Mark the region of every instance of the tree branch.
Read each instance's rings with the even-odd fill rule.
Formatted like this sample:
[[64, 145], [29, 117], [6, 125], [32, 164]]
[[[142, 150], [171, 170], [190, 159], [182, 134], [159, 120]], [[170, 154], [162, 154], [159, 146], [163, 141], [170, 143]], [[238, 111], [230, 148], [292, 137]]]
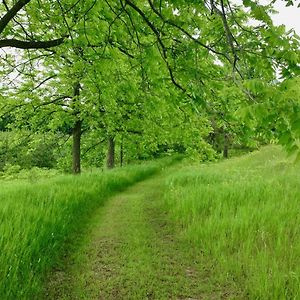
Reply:
[[11, 9], [7, 11], [7, 12], [0, 20], [0, 34], [2, 33], [7, 25], [17, 14], [23, 7], [31, 1], [32, 0], [19, 0]]
[[194, 42], [198, 44], [202, 47], [215, 54], [220, 55], [224, 57], [230, 62], [231, 62], [230, 58], [225, 54], [221, 52], [215, 50], [210, 46], [207, 45], [203, 43], [183, 28], [171, 20], [169, 19], [165, 19], [163, 15], [157, 10], [151, 0], [148, 0], [148, 2], [151, 8], [156, 15], [165, 23], [166, 23], [182, 32], [185, 35], [190, 39], [194, 41]]
[[127, 4], [135, 10], [143, 19], [150, 28], [155, 35], [157, 39], [159, 46], [160, 44], [161, 49], [160, 53], [165, 63], [169, 73], [172, 83], [184, 93], [187, 91], [181, 84], [176, 81], [173, 71], [168, 60], [167, 53], [167, 49], [162, 40], [161, 35], [159, 31], [151, 21], [150, 21], [142, 10], [129, 0], [125, 0]]
[[10, 47], [22, 49], [45, 49], [58, 46], [62, 44], [64, 42], [65, 38], [66, 37], [61, 38], [48, 41], [23, 41], [15, 39], [6, 39], [0, 40], [0, 48], [6, 47]]

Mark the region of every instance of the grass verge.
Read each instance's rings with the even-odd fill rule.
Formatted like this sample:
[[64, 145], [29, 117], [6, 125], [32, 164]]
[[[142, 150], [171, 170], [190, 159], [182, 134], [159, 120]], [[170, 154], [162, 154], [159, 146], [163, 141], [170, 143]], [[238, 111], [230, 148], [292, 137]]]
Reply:
[[173, 159], [169, 158], [157, 161], [96, 174], [84, 174], [80, 176], [61, 176], [52, 179], [35, 182], [3, 182], [0, 191], [0, 250], [0, 299], [38, 299], [42, 288], [42, 283], [47, 273], [55, 264], [63, 252], [66, 240], [87, 222], [88, 217], [97, 207], [101, 206], [108, 197], [121, 190], [158, 172], [165, 166], [172, 163]]
[[190, 243], [202, 254], [203, 262], [209, 267], [209, 275], [215, 282], [216, 288], [222, 286], [235, 290], [236, 299], [300, 299], [300, 225], [299, 221], [300, 201], [300, 167], [289, 160], [279, 147], [266, 147], [261, 150], [242, 157], [232, 159], [218, 163], [183, 168], [167, 180], [167, 189], [165, 193], [163, 207], [168, 211], [169, 215], [181, 228], [180, 234], [182, 238]]

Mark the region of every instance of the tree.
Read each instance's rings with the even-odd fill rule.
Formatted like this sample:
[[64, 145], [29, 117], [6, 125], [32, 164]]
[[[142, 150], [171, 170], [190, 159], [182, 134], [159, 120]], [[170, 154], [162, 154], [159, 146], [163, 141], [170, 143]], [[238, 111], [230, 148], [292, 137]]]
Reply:
[[[286, 32], [284, 28], [274, 26], [269, 16], [272, 6], [263, 6], [251, 0], [244, 1], [242, 7], [223, 0], [202, 2], [190, 1], [179, 1], [167, 2], [147, 0], [137, 2], [132, 0], [108, 1], [66, 1], [62, 3], [58, 0], [53, 2], [47, 0], [38, 13], [46, 16], [45, 23], [38, 27], [39, 18], [35, 1], [4, 2], [5, 10], [0, 22], [0, 36], [5, 46], [28, 45], [34, 50], [23, 52], [19, 69], [9, 54], [5, 56], [5, 67], [21, 74], [17, 83], [18, 91], [13, 93], [13, 101], [3, 99], [4, 118], [13, 115], [16, 121], [31, 130], [35, 128], [58, 130], [64, 129], [73, 136], [73, 173], [80, 172], [80, 150], [82, 134], [91, 136], [100, 135], [95, 144], [107, 139], [109, 146], [109, 166], [113, 165], [114, 151], [122, 139], [122, 160], [128, 144], [126, 139], [132, 140], [144, 153], [129, 155], [133, 157], [141, 157], [177, 146], [187, 149], [193, 147], [199, 151], [198, 143], [194, 142], [193, 134], [197, 135], [198, 141], [209, 153], [210, 149], [202, 143], [211, 142], [217, 150], [221, 144], [226, 157], [230, 143], [245, 143], [241, 136], [255, 137], [260, 134], [251, 130], [252, 123], [264, 123], [258, 111], [251, 108], [269, 101], [263, 98], [268, 93], [277, 94], [276, 69], [285, 78], [291, 78], [299, 75], [299, 39]], [[258, 112], [255, 118], [244, 118], [243, 110]], [[50, 49], [45, 43], [60, 39], [55, 49]], [[184, 127], [185, 138], [178, 134], [177, 127]], [[249, 25], [250, 18], [260, 21], [259, 25]], [[43, 33], [47, 41], [41, 42], [39, 38]], [[9, 32], [13, 35], [14, 44], [10, 41]], [[143, 134], [141, 142], [135, 138]], [[6, 86], [4, 96], [9, 95]], [[53, 30], [46, 30], [53, 24]], [[173, 114], [179, 120], [172, 120]], [[244, 6], [250, 11], [245, 13]], [[88, 150], [93, 145], [87, 145]]]
[[[35, 23], [38, 22], [37, 15], [33, 10], [33, 6], [30, 7], [25, 11], [29, 13], [27, 16], [23, 13], [27, 6], [31, 0], [20, 0], [14, 3], [10, 3], [11, 1], [4, 0], [0, 12], [2, 16], [0, 20], [0, 48], [6, 47], [10, 47], [24, 49], [44, 49], [58, 46], [64, 42], [65, 36], [60, 37], [55, 39], [39, 40], [35, 38], [36, 34], [40, 35], [42, 32], [46, 38], [47, 37], [51, 38], [51, 34], [49, 34], [49, 30], [45, 30], [46, 28], [45, 24], [41, 26], [36, 26]], [[50, 7], [49, 3], [48, 3], [44, 5], [37, 4], [39, 12], [43, 12], [49, 17]], [[37, 33], [32, 30], [36, 28], [40, 28]], [[21, 23], [29, 23], [27, 26]], [[44, 29], [41, 33], [41, 27]], [[38, 9], [35, 5], [34, 9]], [[10, 36], [18, 36], [12, 38]], [[51, 20], [49, 20], [52, 24], [53, 24]]]

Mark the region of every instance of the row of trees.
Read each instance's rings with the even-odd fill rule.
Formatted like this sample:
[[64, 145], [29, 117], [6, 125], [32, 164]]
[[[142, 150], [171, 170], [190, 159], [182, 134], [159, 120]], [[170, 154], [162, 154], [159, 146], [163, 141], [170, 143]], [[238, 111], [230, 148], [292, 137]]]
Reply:
[[[99, 145], [107, 144], [107, 166], [113, 168], [116, 147], [120, 164], [129, 160], [145, 158], [167, 150], [196, 152], [207, 158], [213, 155], [213, 148], [227, 156], [229, 144], [252, 146], [258, 142], [279, 138], [291, 150], [298, 150], [297, 140], [300, 132], [298, 113], [299, 37], [292, 32], [286, 32], [283, 26], [275, 27], [269, 15], [273, 11], [271, 6], [261, 6], [256, 1], [245, 0], [242, 7], [225, 0], [195, 1], [160, 1], [156, 0], [134, 1], [130, 0], [110, 1], [57, 0], [53, 1], [24, 0], [14, 1], [6, 0], [0, 6], [0, 20], [1, 76], [1, 127], [3, 131], [19, 130], [32, 137], [34, 133], [58, 137], [57, 144], [72, 136], [72, 169], [75, 174], [81, 171], [81, 157], [93, 152], [93, 157], [103, 157]], [[252, 25], [251, 19], [255, 19], [258, 24]], [[283, 82], [277, 81], [279, 75]]]

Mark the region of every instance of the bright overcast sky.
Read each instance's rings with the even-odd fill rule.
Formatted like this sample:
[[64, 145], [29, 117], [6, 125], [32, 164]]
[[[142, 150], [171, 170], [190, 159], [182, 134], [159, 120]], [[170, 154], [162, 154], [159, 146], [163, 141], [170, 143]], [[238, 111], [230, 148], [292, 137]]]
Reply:
[[[284, 24], [288, 30], [293, 28], [300, 36], [300, 8], [297, 7], [297, 4], [293, 6], [286, 7], [286, 2], [283, 0], [277, 0], [275, 3], [274, 7], [278, 12], [278, 14], [273, 15], [273, 21], [275, 25], [279, 25]], [[259, 4], [265, 5], [269, 4], [272, 0], [259, 0]], [[238, 5], [242, 5], [242, 0], [232, 0], [232, 2], [238, 4]], [[300, 1], [294, 1], [298, 3], [300, 2]]]
[[273, 20], [275, 24], [276, 25], [280, 25], [282, 24], [286, 25], [287, 29], [295, 29], [296, 33], [300, 35], [300, 8], [297, 7], [297, 3], [296, 5], [287, 7], [285, 6], [286, 2], [282, 0], [277, 0], [275, 4], [275, 8], [279, 13], [273, 16]]

